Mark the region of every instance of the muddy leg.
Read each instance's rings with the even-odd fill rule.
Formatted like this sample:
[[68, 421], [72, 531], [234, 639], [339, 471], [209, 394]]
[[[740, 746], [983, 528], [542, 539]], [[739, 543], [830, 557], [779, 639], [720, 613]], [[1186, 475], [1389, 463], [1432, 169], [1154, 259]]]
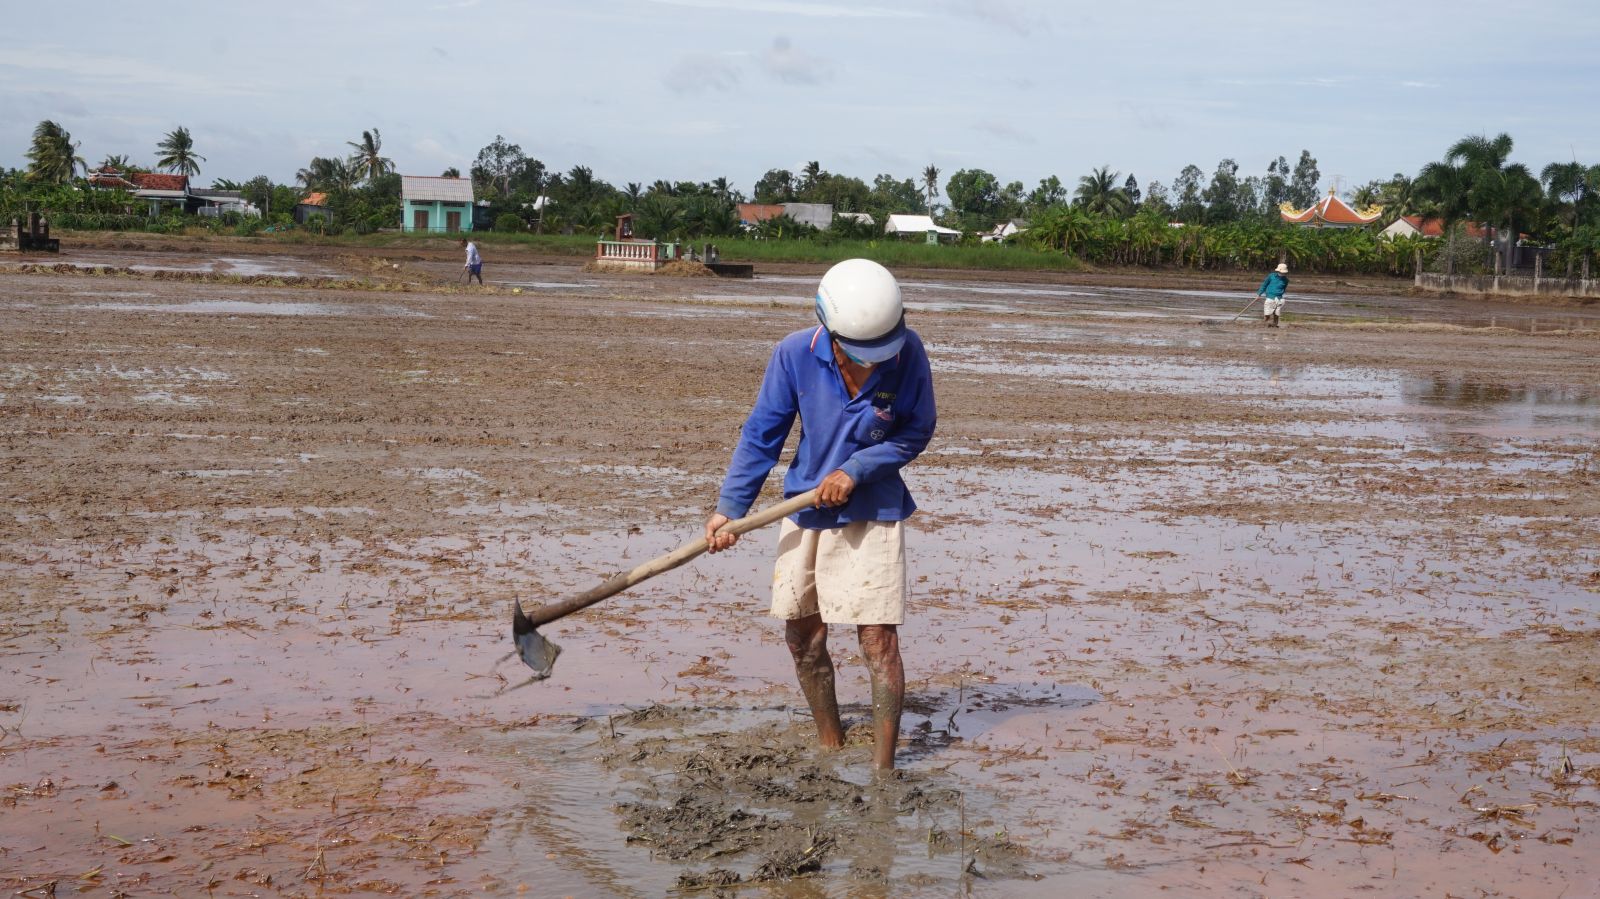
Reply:
[[899, 734], [904, 695], [904, 672], [896, 625], [860, 625], [858, 629], [860, 644], [870, 672], [872, 688], [874, 733], [875, 737], [874, 762], [879, 770], [892, 770], [895, 765], [895, 752]]
[[827, 749], [837, 749], [843, 747], [843, 729], [839, 715], [834, 683], [834, 667], [826, 646], [827, 626], [817, 613], [806, 617], [786, 622], [786, 641], [794, 660], [798, 680], [810, 707], [817, 728], [819, 745]]

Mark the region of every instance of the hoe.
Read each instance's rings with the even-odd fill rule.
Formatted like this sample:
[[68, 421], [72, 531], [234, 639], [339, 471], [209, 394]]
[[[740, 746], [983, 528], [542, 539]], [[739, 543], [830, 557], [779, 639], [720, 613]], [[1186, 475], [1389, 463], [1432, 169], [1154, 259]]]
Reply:
[[[514, 601], [512, 628], [516, 654], [534, 673], [527, 683], [548, 678], [561, 651], [560, 647], [540, 634], [538, 628], [586, 608], [650, 578], [676, 568], [703, 554], [709, 548], [706, 538], [702, 536], [677, 549], [625, 572], [619, 573], [586, 592], [525, 613], [519, 600]], [[766, 526], [792, 514], [816, 504], [817, 491], [813, 489], [750, 515], [725, 524], [717, 533], [740, 535]]]

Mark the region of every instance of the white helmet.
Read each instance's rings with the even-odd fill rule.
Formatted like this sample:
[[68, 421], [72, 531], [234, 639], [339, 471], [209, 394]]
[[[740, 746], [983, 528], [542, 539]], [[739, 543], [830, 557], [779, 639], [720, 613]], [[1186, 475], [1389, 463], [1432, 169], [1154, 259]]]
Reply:
[[862, 363], [874, 364], [888, 360], [898, 354], [904, 342], [906, 333], [901, 293], [894, 276], [883, 266], [871, 260], [858, 258], [843, 261], [831, 267], [821, 280], [816, 296], [816, 311], [819, 321], [850, 358]]

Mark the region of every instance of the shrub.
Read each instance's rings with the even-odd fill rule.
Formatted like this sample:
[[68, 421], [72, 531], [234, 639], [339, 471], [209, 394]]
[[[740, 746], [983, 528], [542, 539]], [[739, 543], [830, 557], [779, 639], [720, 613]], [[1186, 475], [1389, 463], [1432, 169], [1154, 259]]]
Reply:
[[493, 231], [507, 233], [519, 232], [525, 230], [525, 226], [521, 218], [513, 213], [503, 213], [494, 220]]

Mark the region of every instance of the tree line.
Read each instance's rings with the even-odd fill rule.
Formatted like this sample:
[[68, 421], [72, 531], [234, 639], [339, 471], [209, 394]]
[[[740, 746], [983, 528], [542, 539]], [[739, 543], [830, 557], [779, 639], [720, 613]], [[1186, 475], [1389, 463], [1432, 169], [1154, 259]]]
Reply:
[[[735, 207], [742, 202], [831, 204], [836, 213], [867, 213], [873, 226], [843, 216], [821, 233], [782, 215], [756, 224], [753, 236], [770, 239], [870, 239], [880, 236], [887, 214], [929, 213], [941, 224], [974, 235], [1011, 220], [1028, 224], [1020, 240], [1041, 249], [1067, 252], [1094, 263], [1191, 266], [1250, 265], [1280, 257], [1331, 270], [1399, 271], [1416, 248], [1382, 247], [1373, 233], [1316, 236], [1282, 224], [1280, 206], [1309, 207], [1323, 197], [1318, 160], [1307, 150], [1271, 159], [1262, 173], [1244, 173], [1236, 159], [1224, 158], [1209, 173], [1188, 164], [1167, 184], [1100, 165], [1070, 186], [1053, 174], [1030, 188], [978, 168], [963, 168], [946, 176], [932, 164], [909, 178], [882, 172], [870, 180], [828, 171], [816, 160], [794, 171], [774, 167], [757, 178], [748, 196], [724, 177], [703, 181], [606, 182], [582, 164], [556, 172], [500, 135], [480, 150], [467, 173], [496, 230], [605, 234], [620, 214], [634, 214], [637, 233], [666, 238], [730, 237], [744, 233]], [[1447, 236], [1444, 249], [1421, 245], [1453, 264], [1469, 222], [1557, 249], [1557, 263], [1572, 267], [1600, 252], [1600, 165], [1556, 161], [1536, 171], [1511, 159], [1513, 138], [1503, 134], [1464, 136], [1413, 175], [1401, 173], [1357, 186], [1348, 196], [1354, 207], [1383, 206], [1382, 225], [1404, 214], [1439, 219]], [[274, 222], [287, 225], [292, 206], [311, 192], [324, 194], [334, 227], [366, 232], [395, 227], [401, 215], [400, 179], [375, 127], [348, 142], [348, 155], [312, 158], [287, 185], [262, 175], [240, 182], [217, 178], [215, 187], [239, 190]], [[58, 207], [75, 202], [58, 188], [73, 185], [88, 169], [69, 133], [52, 120], [36, 127], [25, 172], [11, 171], [3, 180], [7, 205], [13, 207], [28, 194], [44, 194]], [[155, 146], [155, 169], [196, 176], [203, 161], [186, 127], [166, 132]], [[99, 165], [126, 173], [144, 171], [126, 155], [107, 155]], [[1517, 241], [1502, 239], [1497, 246], [1508, 266]], [[116, 205], [103, 200], [76, 199], [77, 207]], [[452, 167], [443, 176], [463, 177]]]

